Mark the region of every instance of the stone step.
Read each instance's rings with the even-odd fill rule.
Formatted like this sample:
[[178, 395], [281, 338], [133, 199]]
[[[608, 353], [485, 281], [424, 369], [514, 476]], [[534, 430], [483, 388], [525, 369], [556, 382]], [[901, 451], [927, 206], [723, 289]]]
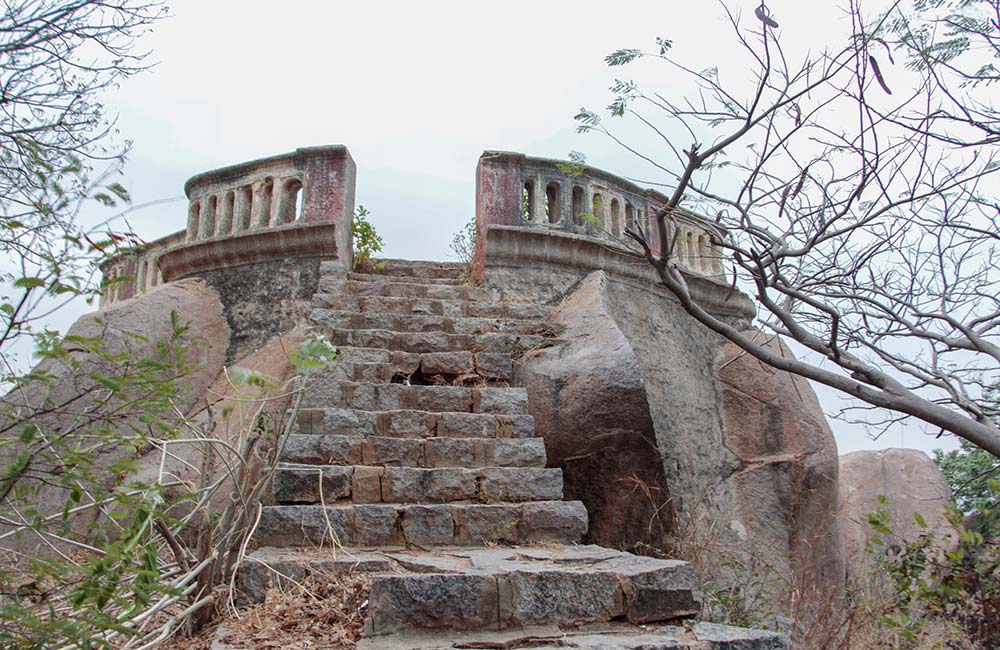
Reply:
[[506, 381], [511, 380], [513, 369], [510, 353], [468, 352], [447, 352], [415, 353], [374, 348], [339, 347], [336, 362], [325, 368], [314, 371], [310, 380], [318, 378], [359, 382], [386, 383], [403, 380], [417, 376], [448, 375], [463, 378], [463, 383], [474, 382], [478, 379]]
[[366, 410], [339, 408], [301, 408], [297, 415], [297, 432], [303, 434], [325, 434], [368, 437], [377, 436], [404, 438], [430, 438], [434, 437], [457, 438], [534, 438], [534, 424], [532, 416], [477, 413], [434, 412], [404, 409], [392, 410]]
[[374, 641], [385, 635], [418, 630], [493, 631], [547, 625], [579, 626], [624, 621], [636, 626], [670, 621], [697, 615], [702, 600], [692, 568], [688, 563], [634, 555], [594, 546], [550, 546], [517, 548], [443, 548], [430, 551], [385, 551], [366, 553], [346, 548], [335, 554], [329, 551], [290, 552], [283, 549], [261, 549], [249, 556], [240, 571], [240, 589], [248, 600], [261, 600], [269, 583], [279, 585], [301, 580], [308, 574], [318, 575], [352, 570], [373, 572], [365, 635]]
[[459, 286], [469, 284], [462, 278], [455, 278], [435, 276], [395, 275], [388, 275], [376, 272], [371, 273], [361, 272], [350, 272], [346, 277], [350, 280], [362, 282], [399, 282], [413, 284], [430, 284]]
[[550, 315], [550, 307], [532, 303], [484, 302], [406, 297], [362, 297], [345, 294], [341, 292], [320, 292], [314, 293], [312, 301], [314, 307], [351, 311], [361, 311], [375, 313], [419, 314], [455, 317], [470, 317], [532, 319], [548, 319]]
[[[431, 353], [435, 355], [441, 354], [442, 358], [432, 359], [426, 364], [413, 367], [406, 364], [341, 362], [325, 370], [325, 376], [343, 381], [362, 383], [400, 383], [410, 385], [495, 385], [506, 386], [513, 378], [513, 363], [509, 354], [498, 353], [495, 360], [485, 361], [481, 358], [465, 364], [453, 357], [447, 360], [443, 355], [460, 354], [465, 353]], [[492, 357], [494, 353], [479, 353]]]
[[298, 434], [291, 434], [286, 440], [281, 460], [290, 463], [325, 465], [356, 465], [436, 468], [447, 467], [545, 467], [547, 456], [542, 438], [498, 439], [431, 437], [422, 439], [401, 437]]
[[321, 328], [321, 332], [326, 335], [332, 345], [353, 347], [380, 348], [392, 351], [398, 351], [422, 353], [435, 353], [459, 351], [520, 354], [532, 349], [548, 347], [558, 342], [552, 337], [532, 334], [490, 333], [473, 335], [459, 334], [450, 334], [438, 331], [422, 332], [402, 332], [385, 329], [363, 329]]
[[436, 315], [362, 312], [317, 308], [312, 310], [310, 318], [313, 322], [323, 326], [346, 329], [387, 329], [402, 332], [439, 332], [470, 335], [489, 333], [502, 333], [552, 335], [555, 328], [545, 321], [536, 319], [515, 319], [472, 317], [453, 317]]
[[324, 293], [346, 294], [361, 297], [416, 298], [456, 301], [492, 301], [495, 297], [495, 293], [486, 288], [462, 284], [442, 284], [423, 282], [413, 283], [403, 281], [403, 278], [386, 278], [381, 281], [367, 281], [353, 280], [344, 276], [332, 275], [324, 275], [319, 278], [318, 291]]
[[563, 498], [563, 481], [561, 469], [540, 467], [486, 467], [478, 468], [448, 467], [426, 468], [419, 467], [319, 465], [281, 463], [275, 470], [272, 482], [272, 494], [276, 502], [284, 504], [331, 504], [348, 500], [356, 504], [381, 503], [444, 503], [457, 501], [480, 503], [509, 503], [558, 500]]
[[359, 383], [330, 379], [313, 379], [303, 390], [301, 408], [314, 408], [335, 407], [373, 411], [398, 410], [416, 410], [432, 412], [450, 412], [504, 415], [519, 415], [527, 413], [527, 392], [525, 388], [511, 387], [476, 387], [421, 385], [407, 385], [396, 383]]
[[340, 545], [364, 547], [478, 545], [498, 543], [518, 544], [545, 543], [575, 544], [581, 541], [587, 529], [587, 511], [580, 501], [533, 501], [522, 503], [479, 504], [455, 502], [431, 505], [405, 504], [361, 504], [322, 506], [316, 505], [272, 505], [263, 507], [254, 539], [258, 546], [305, 546], [335, 549]]
[[632, 625], [624, 623], [555, 626], [526, 626], [499, 631], [437, 631], [405, 630], [398, 633], [359, 639], [356, 650], [454, 650], [458, 648], [508, 648], [520, 650], [550, 650], [561, 647], [577, 650], [786, 650], [790, 647], [786, 638], [781, 634], [770, 631], [744, 628], [705, 622], [685, 622], [685, 625]]
[[[369, 272], [380, 275], [391, 276], [407, 276], [453, 278], [462, 278], [466, 274], [467, 266], [462, 263], [451, 262], [421, 261], [394, 259], [376, 259]], [[338, 269], [333, 263], [328, 268], [334, 272]]]

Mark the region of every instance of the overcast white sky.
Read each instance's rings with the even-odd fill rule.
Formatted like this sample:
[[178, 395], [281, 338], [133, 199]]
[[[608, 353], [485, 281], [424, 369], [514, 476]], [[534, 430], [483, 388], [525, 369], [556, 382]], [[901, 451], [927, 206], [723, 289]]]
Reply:
[[[386, 240], [386, 256], [417, 259], [448, 259], [450, 238], [474, 213], [474, 177], [477, 158], [484, 149], [503, 149], [550, 157], [565, 157], [569, 150], [584, 151], [590, 164], [621, 174], [651, 177], [638, 161], [595, 136], [576, 136], [572, 117], [581, 106], [602, 109], [609, 101], [608, 87], [615, 76], [631, 78], [637, 75], [666, 94], [684, 92], [684, 84], [662, 67], [607, 69], [602, 60], [609, 51], [624, 47], [652, 48], [657, 35], [675, 40], [674, 54], [700, 69], [718, 65], [723, 78], [746, 78], [719, 4], [713, 2], [620, 0], [616, 2], [513, 0], [498, 2], [453, 1], [387, 2], [172, 0], [172, 15], [142, 42], [158, 63], [154, 71], [128, 81], [107, 102], [118, 115], [121, 133], [135, 142], [124, 177], [136, 203], [181, 196], [184, 181], [195, 173], [304, 146], [337, 143], [347, 144], [358, 166], [357, 202], [371, 209], [373, 221]], [[820, 47], [845, 29], [840, 3], [773, 0], [768, 3], [793, 47]], [[912, 428], [870, 441], [863, 431], [833, 422], [841, 452], [882, 446], [948, 447]], [[148, 240], [184, 228], [185, 202], [136, 211], [130, 223]], [[754, 2], [731, 2], [752, 22]], [[837, 399], [825, 393], [820, 396], [828, 409], [837, 409]]]

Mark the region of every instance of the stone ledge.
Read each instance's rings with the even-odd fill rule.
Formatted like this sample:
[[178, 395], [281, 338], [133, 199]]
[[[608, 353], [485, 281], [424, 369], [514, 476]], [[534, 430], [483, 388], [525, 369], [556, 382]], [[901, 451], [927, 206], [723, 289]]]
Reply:
[[283, 167], [291, 169], [305, 169], [307, 157], [325, 156], [336, 159], [350, 160], [351, 156], [345, 145], [321, 145], [317, 146], [298, 148], [292, 152], [265, 157], [219, 168], [197, 174], [188, 179], [184, 186], [185, 194], [190, 197], [207, 187], [227, 184], [254, 174], [264, 174]]
[[335, 222], [298, 222], [289, 225], [177, 245], [164, 252], [158, 259], [164, 282], [170, 282], [202, 272], [292, 257], [314, 257], [335, 258], [339, 256], [336, 233], [339, 224]]
[[365, 635], [370, 637], [415, 630], [496, 630], [538, 625], [628, 622], [631, 626], [670, 621], [697, 615], [702, 599], [692, 567], [686, 562], [631, 555], [625, 552], [588, 545], [550, 544], [545, 546], [495, 547], [440, 547], [436, 549], [388, 548], [376, 551], [342, 548], [338, 550], [262, 548], [247, 557], [240, 570], [240, 595], [248, 601], [262, 601], [269, 586], [279, 586], [310, 574], [357, 572], [374, 574]]
[[[612, 277], [636, 281], [659, 293], [667, 293], [661, 286], [654, 270], [646, 261], [623, 248], [612, 246], [606, 241], [549, 228], [490, 225], [486, 237], [486, 259], [487, 277], [490, 268], [555, 266], [577, 268], [585, 274], [601, 269]], [[746, 295], [715, 279], [685, 273], [692, 296], [700, 305], [713, 314], [750, 320], [757, 313], [754, 305]]]

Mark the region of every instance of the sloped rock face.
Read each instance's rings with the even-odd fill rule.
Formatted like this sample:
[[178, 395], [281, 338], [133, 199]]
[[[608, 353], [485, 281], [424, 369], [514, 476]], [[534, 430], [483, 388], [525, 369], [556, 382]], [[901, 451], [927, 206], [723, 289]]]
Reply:
[[[843, 526], [848, 578], [860, 579], [872, 568], [873, 558], [865, 551], [870, 541], [878, 535], [887, 546], [904, 546], [925, 533], [934, 534], [945, 546], [954, 539], [955, 531], [945, 518], [945, 508], [953, 503], [951, 492], [946, 480], [931, 458], [921, 451], [912, 449], [887, 449], [850, 452], [840, 457], [840, 483], [839, 516]], [[867, 521], [868, 515], [878, 510], [880, 495], [887, 500], [887, 509], [892, 521], [890, 528], [893, 534], [888, 537], [876, 534]], [[916, 520], [917, 513], [923, 518], [928, 528], [921, 527]]]
[[639, 543], [662, 546], [673, 515], [656, 444], [655, 432], [643, 378], [636, 355], [610, 311], [607, 275], [593, 273], [562, 303], [554, 320], [564, 329], [559, 335], [563, 343], [523, 363], [516, 382], [528, 388], [530, 412], [534, 415], [537, 430], [543, 432], [550, 465], [563, 467], [567, 493], [585, 503], [591, 518], [590, 539], [602, 545], [628, 549]]
[[[722, 431], [724, 446], [738, 457], [740, 465], [732, 477], [740, 523], [747, 531], [739, 536], [753, 543], [763, 554], [788, 560], [784, 569], [797, 578], [796, 589], [802, 593], [814, 588], [819, 593], [842, 580], [844, 562], [839, 521], [837, 517], [838, 474], [837, 451], [832, 434], [813, 391], [804, 379], [766, 366], [728, 342], [720, 350], [716, 358], [716, 371], [721, 391]], [[772, 340], [769, 344], [784, 356], [792, 356], [784, 345]]]
[[[592, 518], [588, 541], [621, 547], [640, 542], [658, 544], [670, 530], [697, 556], [703, 578], [737, 579], [743, 564], [762, 560], [775, 575], [769, 581], [777, 598], [789, 587], [836, 593], [843, 584], [843, 553], [836, 513], [838, 468], [835, 441], [810, 388], [805, 382], [763, 367], [693, 321], [670, 299], [647, 284], [621, 281], [598, 270], [569, 290], [554, 317], [566, 329], [559, 335], [562, 343], [524, 360], [515, 379], [530, 389], [530, 411], [546, 441], [550, 463], [564, 468], [566, 497], [583, 500]], [[533, 282], [544, 287], [572, 284], [552, 269], [543, 272], [558, 279], [542, 282], [525, 267], [515, 273], [491, 270], [494, 280], [510, 292], [529, 293]], [[638, 479], [653, 489], [654, 501], [636, 488]]]
[[[186, 412], [203, 394], [222, 369], [231, 331], [222, 315], [222, 306], [217, 293], [198, 280], [186, 280], [161, 286], [145, 296], [118, 303], [99, 312], [85, 315], [72, 325], [66, 333], [68, 337], [101, 338], [103, 350], [110, 354], [128, 353], [137, 358], [154, 355], [158, 342], [170, 338], [172, 331], [171, 313], [176, 313], [179, 324], [189, 326], [181, 341], [190, 347], [188, 359], [192, 371], [184, 378], [185, 391], [179, 408]], [[86, 376], [91, 372], [108, 372], [109, 363], [95, 355], [76, 353], [83, 371], [77, 372], [61, 360], [45, 359], [35, 369], [58, 378], [51, 391], [41, 391], [34, 385], [3, 397], [8, 402], [37, 405], [48, 399], [60, 403], [78, 393], [84, 392], [94, 384]]]
[[[291, 385], [297, 372], [290, 357], [304, 339], [304, 330], [296, 329], [271, 339], [260, 349], [238, 359], [228, 369], [220, 370], [202, 397], [187, 413], [193, 424], [210, 431], [209, 438], [224, 441], [236, 450], [251, 432], [264, 434], [258, 444], [267, 445], [277, 438], [273, 433], [282, 429], [284, 414], [291, 400]], [[139, 459], [139, 468], [134, 477], [139, 482], [155, 482], [161, 470], [177, 481], [192, 485], [199, 483], [206, 453], [210, 448], [217, 457], [225, 452], [208, 442], [198, 443], [172, 444], [170, 456], [162, 460], [160, 451], [155, 449]], [[262, 386], [243, 384], [234, 381], [233, 368], [256, 373], [266, 380]], [[216, 493], [209, 506], [212, 510], [222, 512], [231, 497], [228, 483]], [[167, 490], [167, 498], [180, 495], [181, 490]], [[221, 476], [221, 463], [216, 462], [218, 473], [210, 478], [215, 480]], [[225, 346], [220, 339], [217, 344], [224, 352]]]

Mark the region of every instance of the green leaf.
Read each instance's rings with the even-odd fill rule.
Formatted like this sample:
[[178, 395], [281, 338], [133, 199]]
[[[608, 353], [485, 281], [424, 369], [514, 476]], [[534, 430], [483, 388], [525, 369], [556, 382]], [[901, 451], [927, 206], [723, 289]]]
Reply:
[[605, 58], [605, 62], [610, 66], [620, 66], [631, 62], [642, 56], [641, 50], [635, 49], [620, 49], [608, 54]]
[[32, 289], [45, 286], [45, 279], [34, 277], [23, 277], [17, 279], [14, 283], [15, 287], [26, 289]]

